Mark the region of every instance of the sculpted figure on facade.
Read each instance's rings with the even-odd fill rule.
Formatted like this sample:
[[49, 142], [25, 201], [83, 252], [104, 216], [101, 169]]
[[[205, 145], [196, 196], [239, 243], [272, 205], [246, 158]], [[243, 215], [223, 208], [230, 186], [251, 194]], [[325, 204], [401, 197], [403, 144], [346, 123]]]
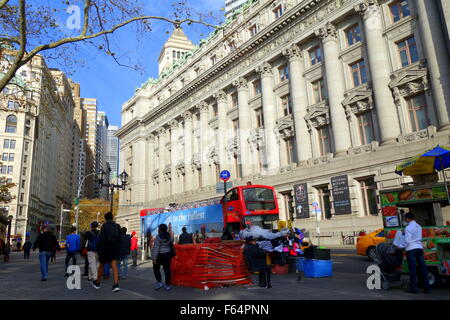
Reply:
[[331, 22], [327, 22], [324, 27], [322, 27], [318, 29], [315, 31], [315, 35], [320, 38], [323, 42], [330, 41], [336, 41], [337, 39], [337, 31], [335, 27]]

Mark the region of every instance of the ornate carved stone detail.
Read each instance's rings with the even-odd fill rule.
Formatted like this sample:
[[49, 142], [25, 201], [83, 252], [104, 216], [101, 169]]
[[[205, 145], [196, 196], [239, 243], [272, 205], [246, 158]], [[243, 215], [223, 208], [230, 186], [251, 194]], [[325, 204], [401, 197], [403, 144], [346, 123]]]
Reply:
[[359, 4], [354, 6], [354, 10], [366, 19], [370, 17], [376, 16], [377, 17], [381, 17], [381, 10], [379, 6], [375, 0], [365, 0], [365, 2]]
[[431, 139], [437, 131], [435, 126], [430, 126], [425, 129], [419, 131], [413, 132], [409, 134], [403, 135], [399, 137], [399, 142], [402, 143], [407, 143], [416, 141], [423, 140]]
[[165, 135], [166, 131], [167, 130], [163, 127], [160, 127], [156, 130], [159, 136]]
[[163, 173], [165, 180], [167, 180], [171, 179], [171, 177], [172, 169], [170, 163], [169, 165], [166, 165], [165, 170], [164, 168]]
[[201, 101], [198, 105], [197, 103], [197, 107], [200, 112], [208, 112], [209, 110], [209, 106], [205, 101]]
[[322, 103], [322, 104], [312, 106], [308, 108], [308, 112], [305, 118], [309, 127], [319, 128], [320, 127], [330, 124], [330, 120], [329, 107], [326, 103]]
[[195, 153], [192, 158], [191, 163], [192, 167], [197, 170], [200, 170], [202, 166], [201, 159], [201, 154], [199, 153]]
[[212, 164], [216, 164], [216, 165], [220, 163], [218, 151], [218, 148], [214, 146], [210, 147], [208, 154], [207, 152], [207, 157]]
[[[171, 120], [169, 123], [169, 126], [173, 129], [177, 129], [180, 125], [179, 121], [175, 120]], [[172, 133], [173, 135], [173, 132]]]
[[256, 72], [261, 74], [261, 76], [271, 76], [273, 73], [273, 69], [270, 63], [266, 62], [263, 62], [261, 65], [256, 68]]
[[248, 89], [248, 82], [245, 78], [241, 77], [239, 79], [233, 82], [233, 86], [235, 86], [238, 90], [247, 89]]
[[376, 141], [373, 141], [369, 144], [368, 144], [352, 148], [349, 149], [349, 154], [352, 155], [356, 155], [369, 152], [373, 152], [377, 150], [379, 145], [380, 144]]
[[185, 175], [185, 165], [184, 161], [180, 161], [175, 167], [175, 169], [178, 175]]
[[181, 115], [184, 121], [188, 120], [192, 120], [193, 116], [192, 112], [188, 111], [185, 112]]
[[428, 71], [423, 61], [420, 64], [410, 68], [403, 69], [391, 75], [391, 81], [389, 85], [393, 93], [395, 103], [398, 105], [400, 104], [401, 97], [407, 97], [429, 90]]
[[308, 162], [309, 165], [315, 165], [326, 164], [331, 162], [334, 156], [332, 153], [328, 153], [325, 155], [320, 157], [309, 159]]
[[289, 48], [284, 50], [282, 53], [285, 56], [291, 61], [296, 60], [303, 60], [303, 54], [300, 48], [295, 44], [294, 44]]
[[277, 139], [278, 143], [281, 139], [287, 139], [291, 137], [295, 136], [294, 125], [294, 123], [292, 115], [289, 115], [289, 116], [278, 119], [276, 122], [275, 132]]
[[373, 109], [374, 107], [372, 92], [372, 88], [368, 85], [366, 86], [349, 91], [344, 94], [345, 99], [343, 100], [342, 104], [346, 110], [347, 116], [349, 118], [351, 113], [356, 114], [368, 111]]
[[214, 99], [219, 103], [227, 102], [227, 95], [224, 90], [220, 90], [213, 95]]
[[229, 139], [227, 146], [225, 148], [229, 158], [230, 158], [241, 155], [240, 154], [240, 146], [238, 137], [233, 137], [235, 138]]
[[322, 27], [318, 29], [315, 31], [315, 35], [320, 38], [323, 42], [333, 40], [337, 40], [337, 31], [335, 27], [331, 22], [327, 22], [324, 27]]
[[265, 146], [265, 142], [264, 129], [260, 128], [256, 129], [252, 129], [250, 133], [250, 135], [248, 139], [248, 142], [252, 150], [259, 150]]
[[152, 178], [155, 183], [158, 183], [159, 181], [159, 169], [155, 169], [152, 175]]

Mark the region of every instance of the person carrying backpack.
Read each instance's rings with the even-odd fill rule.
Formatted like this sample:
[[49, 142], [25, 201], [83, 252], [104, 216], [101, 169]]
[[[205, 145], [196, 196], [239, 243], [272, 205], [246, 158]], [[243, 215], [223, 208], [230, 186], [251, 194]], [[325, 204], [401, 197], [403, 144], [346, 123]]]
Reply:
[[95, 221], [91, 223], [91, 230], [86, 232], [85, 237], [85, 242], [82, 248], [87, 248], [88, 270], [88, 281], [93, 281], [97, 280], [98, 269], [99, 263], [99, 259], [97, 249], [97, 245], [99, 241], [99, 237], [98, 222]]
[[106, 221], [102, 226], [99, 235], [99, 240], [97, 244], [97, 248], [99, 257], [99, 266], [97, 275], [97, 279], [92, 282], [94, 288], [99, 289], [105, 263], [110, 263], [113, 270], [114, 280], [114, 284], [111, 291], [115, 292], [120, 291], [119, 284], [119, 280], [118, 267], [117, 263], [120, 259], [120, 255], [121, 229], [120, 225], [113, 221], [113, 215], [111, 212], [107, 212], [104, 217]]

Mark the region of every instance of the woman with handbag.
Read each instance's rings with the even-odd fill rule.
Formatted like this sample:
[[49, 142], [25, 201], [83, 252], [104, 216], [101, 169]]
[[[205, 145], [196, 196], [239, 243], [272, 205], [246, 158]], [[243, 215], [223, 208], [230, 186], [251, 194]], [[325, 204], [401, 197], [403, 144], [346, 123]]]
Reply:
[[[167, 224], [160, 224], [158, 230], [158, 234], [155, 238], [154, 245], [151, 252], [153, 261], [153, 267], [154, 273], [157, 283], [155, 286], [155, 290], [158, 290], [164, 287], [167, 292], [171, 290], [170, 282], [171, 284], [171, 273], [170, 266], [171, 260], [175, 253], [173, 245], [173, 240], [168, 230]], [[160, 270], [161, 266], [163, 267], [165, 278], [165, 286], [162, 282], [162, 278]]]

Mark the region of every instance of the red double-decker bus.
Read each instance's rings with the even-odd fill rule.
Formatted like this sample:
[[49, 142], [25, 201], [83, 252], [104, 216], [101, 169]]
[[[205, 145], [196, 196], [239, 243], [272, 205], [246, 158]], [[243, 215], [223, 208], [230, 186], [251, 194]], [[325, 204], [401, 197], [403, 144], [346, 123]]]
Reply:
[[227, 227], [232, 231], [238, 231], [242, 229], [247, 225], [257, 225], [265, 229], [276, 229], [279, 218], [279, 209], [277, 201], [275, 189], [271, 186], [259, 185], [249, 185], [245, 186], [240, 186], [230, 189], [221, 200], [223, 207], [224, 226]]

